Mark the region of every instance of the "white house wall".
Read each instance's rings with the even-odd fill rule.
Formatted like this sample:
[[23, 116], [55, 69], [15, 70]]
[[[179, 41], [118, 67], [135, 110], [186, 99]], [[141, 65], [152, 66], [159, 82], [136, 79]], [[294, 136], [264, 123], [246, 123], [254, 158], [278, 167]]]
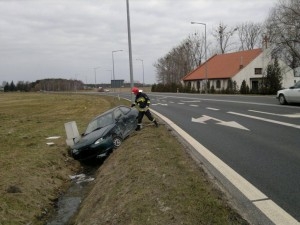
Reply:
[[[251, 90], [251, 79], [259, 79], [266, 73], [267, 67], [271, 60], [271, 58], [268, 50], [266, 50], [257, 57], [249, 64], [245, 67], [231, 79], [236, 82], [239, 87], [240, 87], [244, 79]], [[289, 87], [295, 85], [293, 84], [299, 80], [300, 80], [300, 77], [295, 77], [292, 69], [285, 64], [282, 60], [278, 60], [279, 65], [282, 71], [282, 86], [285, 87]], [[261, 75], [257, 74], [255, 74], [255, 68], [263, 68], [262, 73]]]
[[232, 79], [234, 82], [235, 80], [237, 84], [240, 88], [243, 81], [244, 80], [245, 80], [247, 85], [251, 88], [250, 78], [251, 79], [253, 79], [262, 78], [262, 74], [255, 74], [255, 68], [263, 68], [263, 72], [264, 74], [264, 70], [267, 66], [269, 62], [268, 58], [265, 56], [266, 54], [267, 53], [263, 52], [245, 67], [240, 70]]

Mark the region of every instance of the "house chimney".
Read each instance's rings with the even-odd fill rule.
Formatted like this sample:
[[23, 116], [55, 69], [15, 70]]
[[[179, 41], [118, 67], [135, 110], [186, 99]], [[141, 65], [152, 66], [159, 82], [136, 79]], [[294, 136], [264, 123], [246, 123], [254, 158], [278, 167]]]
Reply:
[[243, 67], [243, 57], [241, 55], [240, 61], [240, 65], [239, 69], [242, 69]]
[[263, 39], [265, 49], [269, 48], [268, 47], [268, 43], [269, 39], [266, 34]]

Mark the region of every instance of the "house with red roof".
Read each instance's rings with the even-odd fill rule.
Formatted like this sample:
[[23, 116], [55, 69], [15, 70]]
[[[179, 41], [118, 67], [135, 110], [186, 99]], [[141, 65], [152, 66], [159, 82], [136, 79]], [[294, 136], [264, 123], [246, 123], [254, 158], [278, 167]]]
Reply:
[[[248, 86], [254, 93], [258, 91], [263, 75], [266, 75], [266, 70], [269, 63], [272, 62], [271, 54], [269, 49], [262, 50], [262, 48], [236, 52], [217, 55], [213, 56], [194, 70], [182, 78], [183, 83], [191, 88], [202, 91], [205, 90], [205, 86], [206, 80], [208, 80], [211, 88], [213, 86], [216, 91], [226, 90], [230, 79], [234, 84], [235, 82], [239, 90], [244, 79]], [[295, 77], [293, 70], [280, 60], [278, 60], [282, 73], [283, 78], [282, 83], [282, 87], [289, 87], [291, 86], [300, 79], [300, 77]]]

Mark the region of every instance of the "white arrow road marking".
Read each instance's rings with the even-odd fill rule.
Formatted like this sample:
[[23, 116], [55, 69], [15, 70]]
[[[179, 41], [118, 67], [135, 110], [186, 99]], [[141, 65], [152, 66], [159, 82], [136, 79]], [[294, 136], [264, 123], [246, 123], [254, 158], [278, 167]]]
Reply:
[[205, 115], [201, 116], [203, 117], [196, 118], [192, 118], [191, 121], [194, 122], [206, 124], [204, 123], [209, 120], [214, 120], [218, 122], [217, 124], [225, 126], [227, 126], [240, 129], [247, 130], [249, 131], [250, 130], [245, 127], [234, 121], [223, 121], [219, 119], [215, 118]]
[[211, 117], [204, 115], [202, 117], [196, 118], [192, 118], [191, 122], [192, 120], [192, 122], [203, 123], [205, 124], [205, 121], [212, 119]]
[[223, 121], [217, 124], [227, 126], [240, 129], [247, 130], [249, 131], [250, 130], [245, 127], [234, 121], [228, 121], [230, 122]]
[[245, 114], [238, 113], [234, 112], [229, 112], [227, 113], [237, 115], [250, 118], [254, 119], [268, 122], [282, 125], [291, 127], [295, 128], [300, 129], [300, 125], [299, 125], [288, 123], [283, 122], [269, 119], [264, 118], [260, 117], [253, 116]]
[[253, 110], [248, 110], [248, 111], [264, 114], [273, 115], [285, 117], [294, 118], [300, 118], [300, 113], [290, 114], [278, 114], [266, 112]]

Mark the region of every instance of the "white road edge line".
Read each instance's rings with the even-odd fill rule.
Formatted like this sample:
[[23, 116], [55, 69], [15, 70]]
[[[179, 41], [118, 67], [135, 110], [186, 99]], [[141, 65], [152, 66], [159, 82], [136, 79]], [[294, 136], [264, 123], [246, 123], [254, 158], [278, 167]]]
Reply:
[[243, 194], [260, 210], [274, 223], [277, 225], [283, 225], [281, 224], [290, 225], [299, 225], [300, 223], [294, 218], [281, 208], [277, 204], [271, 200], [263, 193], [236, 172], [230, 167], [202, 145], [196, 140], [170, 120], [161, 114], [152, 109], [152, 112], [158, 116], [163, 120], [177, 132], [189, 143], [194, 147], [196, 151], [200, 154], [213, 166], [222, 174]]

